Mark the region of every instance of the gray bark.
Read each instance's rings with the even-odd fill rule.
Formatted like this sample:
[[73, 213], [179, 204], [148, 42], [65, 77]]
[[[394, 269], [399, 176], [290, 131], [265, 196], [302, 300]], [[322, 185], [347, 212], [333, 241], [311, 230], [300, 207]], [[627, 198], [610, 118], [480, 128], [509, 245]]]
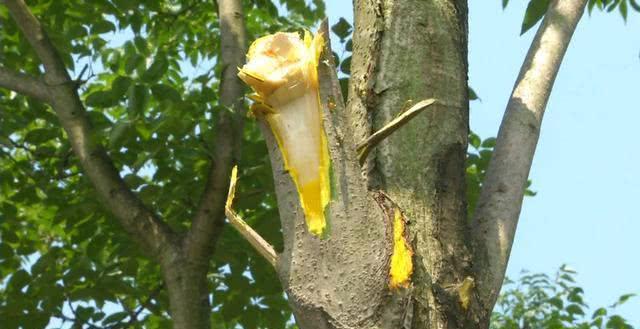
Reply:
[[207, 275], [214, 247], [224, 223], [224, 204], [227, 192], [227, 183], [233, 162], [238, 158], [242, 133], [243, 103], [244, 88], [236, 76], [236, 68], [242, 64], [246, 48], [246, 40], [241, 2], [237, 0], [218, 0], [221, 31], [221, 60], [225, 68], [220, 89], [220, 104], [235, 111], [233, 115], [226, 111], [218, 113], [219, 130], [217, 135], [216, 154], [201, 202], [190, 231], [184, 236], [175, 233], [130, 190], [120, 176], [112, 161], [93, 135], [93, 130], [84, 106], [78, 95], [76, 82], [71, 79], [59, 54], [39, 22], [22, 0], [3, 0], [11, 15], [37, 54], [45, 69], [44, 78], [38, 79], [0, 66], [0, 86], [50, 104], [67, 134], [84, 172], [91, 181], [107, 209], [113, 213], [123, 227], [151, 258], [159, 262], [170, 300], [170, 310], [176, 329], [210, 328], [210, 308]]
[[[313, 237], [306, 230], [295, 188], [283, 168], [280, 153], [268, 129], [264, 129], [271, 155], [285, 243], [278, 270], [300, 328], [412, 328], [439, 327], [456, 328], [480, 326], [475, 303], [467, 310], [462, 309], [457, 289], [471, 273], [471, 260], [466, 213], [464, 176], [468, 126], [467, 63], [467, 1], [355, 1], [356, 16], [349, 102], [344, 109], [336, 85], [335, 74], [326, 57], [319, 69], [325, 126], [328, 137], [335, 181], [335, 195], [330, 205], [330, 231], [324, 240]], [[409, 229], [414, 251], [415, 270], [410, 288], [393, 290], [388, 287], [391, 223], [388, 208], [398, 205], [410, 221]], [[354, 147], [395, 117], [410, 101], [415, 102], [434, 97], [439, 101], [397, 131], [374, 150], [361, 175]]]
[[246, 34], [241, 0], [218, 0], [218, 16], [220, 21], [221, 49], [220, 59], [223, 69], [219, 91], [219, 104], [225, 108], [217, 113], [216, 137], [214, 153], [204, 191], [190, 229], [184, 241], [184, 248], [172, 254], [161, 263], [165, 280], [168, 288], [174, 329], [206, 329], [211, 327], [209, 297], [210, 293], [207, 278], [210, 262], [216, 243], [222, 232], [225, 217], [224, 209], [228, 188], [228, 183], [232, 167], [239, 159], [243, 130], [245, 88], [237, 76], [237, 68], [243, 66], [246, 50]]
[[[331, 53], [325, 49], [319, 70], [325, 131], [328, 137], [334, 180], [334, 196], [330, 204], [327, 238], [323, 239], [311, 235], [307, 230], [295, 187], [288, 173], [284, 172], [282, 158], [269, 129], [263, 129], [271, 156], [284, 239], [284, 250], [278, 259], [278, 271], [297, 322], [301, 328], [384, 328], [398, 326], [401, 320], [400, 300], [396, 300], [387, 288], [389, 229], [388, 218], [370, 195], [365, 182], [361, 177], [354, 144], [345, 142], [347, 128], [344, 107], [331, 57], [326, 55]], [[390, 317], [382, 317], [383, 313], [391, 313]], [[326, 36], [328, 31], [325, 24], [324, 29]]]
[[[465, 186], [465, 163], [468, 128], [467, 57], [467, 1], [440, 0], [436, 1], [380, 1], [383, 27], [379, 41], [380, 49], [372, 77], [374, 81], [367, 90], [360, 81], [353, 81], [351, 92], [364, 89], [368, 99], [366, 105], [370, 114], [373, 130], [377, 130], [398, 115], [408, 101], [412, 103], [434, 97], [437, 102], [379, 145], [376, 151], [373, 166], [370, 170], [371, 186], [384, 190], [406, 213], [411, 223], [409, 227], [415, 250], [412, 299], [413, 315], [412, 328], [446, 328], [479, 327], [472, 307], [469, 311], [462, 309], [456, 288], [471, 274], [471, 260], [466, 213]], [[367, 28], [360, 26], [356, 15], [356, 30]], [[367, 6], [364, 1], [358, 6]], [[352, 94], [350, 100], [358, 95]]]
[[161, 266], [163, 277], [169, 298], [171, 318], [173, 322], [173, 328], [178, 329], [208, 329], [211, 325], [211, 307], [209, 301], [210, 293], [208, 287], [207, 275], [209, 267], [208, 261], [203, 263], [201, 260], [188, 258], [182, 248], [178, 248], [166, 253], [161, 262]]
[[[284, 250], [277, 258], [276, 268], [300, 328], [486, 328], [504, 275], [544, 109], [564, 52], [587, 1], [553, 1], [526, 59], [507, 109], [473, 223], [466, 218], [465, 170], [468, 124], [467, 63], [467, 0], [355, 0], [354, 46], [348, 102], [345, 107], [328, 47], [319, 68], [324, 127], [328, 138], [333, 172], [333, 195], [328, 212], [329, 231], [323, 240], [308, 233], [295, 186], [283, 168], [281, 154], [269, 129], [263, 129], [271, 157], [284, 238]], [[223, 76], [220, 91], [221, 105], [237, 110], [235, 116], [226, 111], [219, 113], [216, 150], [206, 188], [190, 231], [183, 237], [176, 234], [129, 190], [104, 150], [93, 141], [91, 125], [77, 91], [52, 43], [22, 0], [2, 0], [46, 68], [42, 80], [0, 67], [0, 86], [51, 103], [85, 171], [103, 201], [133, 238], [161, 265], [175, 329], [210, 328], [210, 309], [206, 275], [213, 248], [222, 228], [229, 172], [238, 155], [242, 124], [243, 89], [235, 75], [244, 58], [246, 40], [240, 0], [219, 0]], [[389, 266], [392, 248], [393, 210], [399, 208], [408, 221], [408, 236], [414, 252], [414, 270], [409, 288], [389, 288]], [[355, 148], [412, 104], [432, 98], [437, 102], [380, 142], [361, 167]], [[475, 282], [477, 287], [471, 289], [469, 306], [462, 303], [463, 283]], [[328, 35], [326, 22], [322, 32]]]
[[[278, 269], [298, 323], [301, 328], [478, 328], [488, 327], [491, 314], [503, 277], [543, 111], [563, 54], [587, 1], [564, 2], [553, 1], [523, 67], [498, 138], [496, 151], [473, 224], [466, 216], [465, 171], [468, 125], [467, 48], [467, 2], [462, 0], [400, 1], [385, 0], [361, 1], [355, 0], [354, 48], [347, 107], [342, 106], [332, 66], [320, 66], [321, 100], [325, 108], [325, 129], [329, 137], [337, 190], [330, 208], [330, 232], [326, 240], [318, 240], [306, 232], [295, 189], [289, 177], [282, 169], [282, 160], [268, 129], [264, 130], [270, 148], [285, 242]], [[410, 222], [408, 228], [414, 251], [414, 272], [410, 289], [395, 291], [387, 287], [390, 240], [389, 215], [381, 203], [399, 206]], [[381, 142], [366, 161], [359, 176], [353, 148], [398, 116], [404, 108], [432, 97], [437, 100], [431, 107]], [[471, 281], [470, 290], [462, 288]]]
[[243, 122], [245, 115], [244, 97], [245, 87], [237, 76], [237, 68], [243, 66], [246, 50], [246, 34], [241, 0], [218, 0], [218, 14], [220, 22], [221, 46], [220, 59], [223, 69], [219, 91], [219, 103], [224, 109], [217, 112], [217, 119], [214, 156], [211, 163], [205, 189], [186, 241], [186, 251], [192, 258], [207, 262], [213, 253], [215, 244], [222, 230], [224, 223], [224, 209], [228, 188], [228, 182], [233, 164], [239, 161], [243, 130]]
[[551, 2], [548, 10], [525, 59], [511, 95], [498, 135], [492, 159], [488, 169], [473, 221], [477, 272], [480, 286], [479, 293], [486, 312], [490, 311], [495, 302], [502, 284], [514, 238], [529, 173], [539, 135], [543, 116], [557, 73], [574, 31], [586, 7], [587, 0], [562, 1], [556, 0]]
[[13, 71], [4, 67], [0, 66], [0, 86], [8, 89], [20, 94], [45, 102], [49, 102], [49, 95], [47, 86], [40, 78], [36, 78], [23, 73]]

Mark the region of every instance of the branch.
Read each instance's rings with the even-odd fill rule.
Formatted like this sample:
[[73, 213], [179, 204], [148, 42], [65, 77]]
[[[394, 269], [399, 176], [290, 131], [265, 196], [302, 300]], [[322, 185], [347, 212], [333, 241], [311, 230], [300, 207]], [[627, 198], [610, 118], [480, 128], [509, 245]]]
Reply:
[[106, 208], [112, 212], [124, 228], [142, 247], [144, 251], [153, 256], [162, 257], [164, 248], [177, 245], [173, 231], [147, 208], [127, 186], [122, 179], [113, 163], [95, 137], [85, 109], [78, 95], [75, 84], [71, 79], [56, 49], [38, 21], [29, 10], [23, 0], [1, 0], [8, 8], [11, 15], [28, 40], [45, 67], [45, 82], [48, 86], [50, 103], [68, 136], [73, 149], [80, 161], [82, 168], [96, 189]]
[[14, 71], [0, 66], [0, 87], [8, 89], [20, 94], [36, 99], [45, 103], [49, 101], [49, 95], [47, 87], [45, 83], [39, 79], [26, 74]]
[[506, 109], [492, 157], [474, 216], [473, 225], [476, 273], [479, 280], [479, 294], [484, 306], [489, 310], [493, 307], [502, 284], [515, 233], [527, 180], [538, 138], [543, 114], [557, 73], [573, 33], [583, 13], [587, 0], [577, 0], [569, 1], [553, 0], [531, 46], [522, 67]]
[[374, 147], [417, 115], [425, 109], [437, 101], [434, 99], [426, 99], [415, 104], [395, 118], [390, 122], [370, 136], [363, 142], [357, 146], [358, 156], [360, 164], [364, 164], [369, 153]]
[[277, 263], [277, 255], [273, 247], [256, 232], [240, 217], [233, 211], [232, 207], [237, 179], [237, 165], [232, 171], [230, 185], [225, 207], [225, 212], [231, 224], [255, 249], [261, 255], [275, 268]]
[[243, 129], [244, 107], [244, 98], [245, 88], [237, 76], [237, 68], [243, 66], [246, 50], [246, 35], [241, 0], [218, 0], [218, 10], [220, 19], [221, 47], [221, 54], [220, 58], [223, 70], [219, 93], [219, 103], [224, 109], [219, 111], [217, 120], [214, 155], [205, 185], [205, 190], [200, 200], [199, 205], [186, 241], [186, 252], [192, 259], [207, 262], [221, 233], [224, 223], [224, 205], [227, 192], [227, 182], [233, 163], [238, 161]]

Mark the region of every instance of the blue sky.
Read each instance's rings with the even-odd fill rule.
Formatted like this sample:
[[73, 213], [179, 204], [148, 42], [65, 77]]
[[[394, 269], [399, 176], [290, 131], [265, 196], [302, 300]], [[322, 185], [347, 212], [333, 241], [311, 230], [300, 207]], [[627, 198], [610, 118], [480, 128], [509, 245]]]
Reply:
[[[635, 144], [639, 137], [640, 107], [638, 100], [640, 87], [640, 14], [632, 12], [626, 25], [617, 11], [612, 13], [594, 12], [592, 16], [585, 15], [576, 32], [557, 79], [546, 111], [541, 134], [530, 177], [533, 181], [532, 189], [538, 192], [537, 196], [525, 200], [508, 270], [508, 276], [517, 277], [523, 269], [552, 274], [564, 263], [578, 271], [578, 284], [585, 289], [587, 303], [595, 307], [610, 305], [623, 293], [640, 292], [640, 224], [637, 206], [640, 202], [640, 176], [638, 172], [640, 157]], [[470, 84], [482, 99], [471, 104], [471, 128], [484, 138], [496, 135], [511, 89], [535, 31], [520, 36], [519, 32], [527, 1], [512, 1], [504, 12], [498, 0], [488, 1], [469, 1], [470, 10], [469, 37]], [[341, 16], [352, 22], [351, 1], [328, 0], [327, 13], [333, 23]], [[634, 299], [617, 310], [636, 327], [640, 327], [640, 299]]]

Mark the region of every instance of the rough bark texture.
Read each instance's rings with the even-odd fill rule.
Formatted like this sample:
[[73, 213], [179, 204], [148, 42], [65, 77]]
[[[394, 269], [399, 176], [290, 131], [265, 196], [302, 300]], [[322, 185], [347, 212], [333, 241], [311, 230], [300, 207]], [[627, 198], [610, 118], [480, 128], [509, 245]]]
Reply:
[[[326, 239], [315, 238], [306, 231], [295, 188], [283, 168], [279, 152], [268, 129], [264, 130], [270, 149], [286, 248], [280, 257], [279, 272], [300, 328], [457, 328], [478, 326], [475, 302], [467, 311], [462, 308], [457, 289], [471, 273], [471, 254], [468, 244], [464, 176], [468, 126], [468, 110], [466, 44], [467, 9], [465, 1], [355, 1], [356, 17], [349, 103], [346, 109], [342, 107], [335, 83], [335, 74], [327, 59], [320, 65], [321, 101], [325, 109], [325, 129], [329, 138], [334, 177], [334, 195], [330, 207], [329, 232]], [[388, 287], [390, 238], [389, 216], [380, 203], [397, 204], [410, 220], [409, 231], [415, 251], [415, 270], [411, 288], [392, 290]], [[375, 130], [392, 120], [408, 104], [435, 97], [438, 102], [379, 145], [361, 175], [354, 148]], [[384, 190], [391, 199], [380, 202], [385, 199], [378, 190]]]
[[[486, 328], [503, 279], [544, 109], [564, 53], [587, 0], [566, 1], [554, 0], [528, 54], [509, 103], [473, 223], [466, 218], [465, 171], [468, 125], [467, 60], [467, 0], [355, 0], [354, 46], [348, 102], [344, 106], [329, 46], [325, 49], [319, 69], [321, 101], [332, 166], [332, 199], [327, 212], [329, 232], [321, 240], [308, 232], [296, 189], [284, 167], [281, 154], [269, 129], [263, 126], [273, 167], [284, 238], [284, 250], [277, 258], [276, 268], [300, 328]], [[206, 277], [214, 244], [221, 231], [228, 177], [240, 147], [243, 89], [235, 75], [244, 58], [246, 37], [240, 0], [219, 0], [223, 73], [220, 91], [220, 104], [236, 112], [219, 112], [216, 151], [206, 189], [190, 231], [184, 237], [174, 233], [159, 217], [148, 209], [124, 183], [105, 151], [95, 141], [86, 111], [56, 49], [22, 0], [2, 0], [42, 62], [46, 72], [41, 80], [0, 66], [0, 86], [49, 103], [55, 111], [85, 172], [105, 204], [133, 238], [161, 265], [175, 329], [209, 329], [211, 311]], [[392, 248], [393, 212], [399, 208], [407, 220], [408, 239], [414, 251], [414, 270], [409, 287], [397, 289], [389, 288], [389, 267]], [[377, 145], [361, 167], [355, 147], [410, 106], [431, 97], [437, 101]], [[328, 36], [326, 21], [321, 32]]]
[[288, 174], [284, 171], [280, 152], [269, 129], [263, 129], [269, 146], [285, 242], [283, 253], [279, 256], [278, 271], [300, 328], [380, 328], [399, 327], [402, 315], [399, 301], [387, 289], [389, 256], [388, 219], [370, 195], [361, 177], [354, 144], [345, 142], [345, 113], [331, 57], [325, 52], [319, 70], [325, 130], [329, 141], [333, 175], [333, 196], [330, 206], [327, 237], [323, 240], [311, 235], [307, 230], [295, 187]]
[[237, 68], [243, 66], [246, 50], [246, 36], [242, 4], [241, 0], [218, 0], [218, 13], [220, 24], [221, 47], [220, 60], [223, 68], [219, 93], [219, 102], [223, 109], [217, 112], [216, 140], [214, 153], [204, 192], [190, 230], [184, 240], [183, 247], [171, 254], [161, 263], [170, 298], [171, 313], [175, 329], [202, 329], [210, 328], [211, 307], [209, 301], [210, 292], [207, 277], [210, 262], [215, 246], [224, 226], [224, 207], [227, 195], [229, 179], [233, 165], [239, 158], [243, 129], [245, 88], [237, 76]]
[[465, 185], [465, 162], [468, 128], [467, 60], [467, 3], [463, 0], [415, 1], [381, 1], [384, 28], [381, 34], [380, 49], [372, 86], [366, 91], [374, 131], [396, 116], [408, 103], [430, 98], [436, 98], [438, 102], [379, 145], [375, 154], [375, 162], [371, 172], [376, 188], [384, 189], [391, 198], [398, 203], [411, 222], [409, 226], [415, 249], [415, 271], [413, 277], [413, 315], [412, 328], [456, 328], [476, 326], [471, 313], [463, 310], [460, 304], [457, 288], [471, 272], [471, 262], [466, 214]]
[[180, 248], [175, 248], [166, 253], [161, 262], [161, 267], [164, 281], [168, 292], [170, 304], [170, 311], [174, 329], [205, 329], [210, 328], [211, 324], [210, 316], [211, 314], [211, 307], [209, 301], [210, 292], [208, 286], [207, 274], [209, 267], [208, 261], [204, 263], [186, 256], [186, 253]]
[[[265, 129], [272, 159], [286, 247], [278, 268], [300, 328], [486, 328], [503, 278], [544, 109], [564, 52], [587, 1], [553, 1], [525, 62], [507, 110], [477, 212], [472, 235], [472, 222], [466, 218], [465, 168], [468, 128], [467, 45], [467, 4], [465, 0], [379, 0], [375, 1], [355, 0], [354, 45], [348, 103], [343, 109], [330, 59], [326, 59], [319, 69], [321, 80], [321, 100], [325, 108], [325, 128], [329, 137], [335, 181], [329, 221], [332, 228], [323, 241], [307, 233], [294, 186], [282, 167], [280, 155], [269, 132]], [[390, 239], [389, 208], [398, 206], [409, 220], [409, 237], [415, 253], [412, 283], [407, 289], [393, 290], [388, 287]], [[433, 97], [436, 103], [379, 144], [364, 162], [360, 176], [353, 148], [413, 104]]]
[[245, 62], [246, 40], [242, 2], [238, 0], [218, 0], [218, 7], [221, 35], [220, 45], [221, 49], [220, 60], [223, 68], [219, 93], [219, 103], [223, 109], [216, 113], [217, 119], [214, 158], [211, 163], [205, 189], [186, 241], [186, 251], [192, 258], [207, 262], [211, 257], [215, 243], [221, 233], [224, 223], [224, 206], [227, 195], [229, 178], [233, 164], [238, 162], [243, 130], [243, 122], [245, 114], [244, 99], [245, 87], [237, 76], [237, 69]]
[[218, 0], [221, 31], [221, 60], [225, 68], [220, 89], [220, 105], [233, 110], [218, 113], [219, 130], [217, 136], [216, 155], [202, 200], [190, 231], [184, 236], [175, 233], [132, 192], [121, 178], [117, 169], [101, 145], [97, 142], [85, 108], [78, 95], [76, 82], [72, 81], [59, 54], [40, 23], [22, 0], [3, 0], [11, 15], [35, 51], [44, 66], [45, 74], [41, 80], [0, 66], [0, 86], [50, 104], [67, 134], [84, 172], [92, 183], [106, 208], [112, 212], [123, 227], [151, 258], [159, 262], [170, 300], [170, 312], [176, 329], [209, 329], [211, 312], [207, 275], [214, 246], [224, 222], [224, 205], [228, 187], [227, 183], [233, 162], [238, 156], [242, 133], [243, 103], [244, 88], [236, 76], [236, 68], [242, 64], [246, 48], [246, 40], [241, 0]]

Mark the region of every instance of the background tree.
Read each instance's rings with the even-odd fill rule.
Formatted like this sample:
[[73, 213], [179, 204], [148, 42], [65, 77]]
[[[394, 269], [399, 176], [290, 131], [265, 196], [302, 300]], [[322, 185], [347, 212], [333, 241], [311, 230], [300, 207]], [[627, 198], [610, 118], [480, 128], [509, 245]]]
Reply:
[[[127, 327], [134, 326], [167, 327], [169, 311], [176, 327], [194, 328], [237, 323], [245, 327], [283, 327], [290, 316], [274, 273], [233, 230], [220, 230], [224, 222], [223, 208], [231, 165], [239, 162], [241, 177], [236, 207], [250, 224], [279, 251], [286, 250], [279, 227], [267, 152], [254, 121], [245, 121], [240, 100], [245, 91], [235, 78], [235, 67], [240, 66], [248, 39], [271, 32], [312, 26], [324, 15], [321, 1], [308, 8], [303, 1], [286, 1], [287, 15], [282, 17], [270, 1], [245, 2], [244, 12], [238, 2], [74, 1], [5, 1], [0, 8], [0, 89], [2, 157], [0, 163], [2, 233], [0, 273], [6, 279], [0, 306], [0, 314], [9, 326], [43, 327], [52, 316], [84, 326]], [[435, 2], [418, 6], [407, 3], [395, 8], [381, 2], [381, 8], [358, 5], [354, 41], [345, 45], [355, 53], [339, 65], [345, 74], [353, 73], [345, 122], [358, 128], [344, 140], [350, 149], [392, 118], [410, 99], [417, 101], [428, 96], [447, 102], [427, 111], [382, 144], [366, 166], [369, 185], [359, 189], [363, 201], [369, 188], [386, 190], [412, 221], [411, 232], [432, 234], [426, 239], [417, 236], [417, 260], [424, 256], [421, 248], [450, 233], [455, 250], [466, 256], [471, 249], [459, 237], [465, 234], [464, 157], [466, 149], [466, 16], [464, 3]], [[454, 288], [474, 271], [467, 262], [450, 255], [432, 255], [438, 266], [418, 267], [413, 282], [422, 282], [410, 292], [438, 300], [436, 310], [414, 300], [415, 326], [432, 314], [431, 322], [469, 321], [457, 302]], [[418, 44], [388, 37], [395, 31], [427, 17], [436, 34], [421, 35]], [[441, 63], [451, 71], [441, 77], [428, 67], [416, 78], [393, 70], [422, 63]], [[533, 23], [544, 14], [548, 1], [533, 1], [526, 15]], [[479, 152], [477, 174], [467, 170], [470, 181], [483, 177], [489, 153]], [[426, 126], [429, 152], [417, 154], [411, 149]], [[426, 217], [412, 205], [421, 205], [439, 218], [455, 219], [456, 225]], [[591, 1], [592, 5], [623, 10], [622, 2]], [[491, 302], [474, 311], [486, 325]], [[274, 166], [281, 195], [287, 178]], [[413, 184], [419, 193], [409, 197], [398, 189]], [[282, 218], [296, 213], [294, 203], [287, 203]], [[473, 201], [480, 184], [470, 184], [469, 199]], [[439, 45], [425, 54], [420, 45], [432, 42]], [[353, 180], [360, 169], [347, 159]], [[332, 29], [337, 33], [351, 28], [343, 22]], [[446, 9], [447, 15], [434, 17], [434, 8]], [[502, 281], [494, 278], [493, 299]], [[362, 77], [377, 83], [362, 88]], [[410, 47], [399, 55], [387, 50]], [[502, 266], [486, 266], [500, 273]], [[371, 27], [357, 22], [375, 22]], [[375, 71], [366, 64], [373, 60]], [[472, 145], [481, 145], [472, 137]]]

